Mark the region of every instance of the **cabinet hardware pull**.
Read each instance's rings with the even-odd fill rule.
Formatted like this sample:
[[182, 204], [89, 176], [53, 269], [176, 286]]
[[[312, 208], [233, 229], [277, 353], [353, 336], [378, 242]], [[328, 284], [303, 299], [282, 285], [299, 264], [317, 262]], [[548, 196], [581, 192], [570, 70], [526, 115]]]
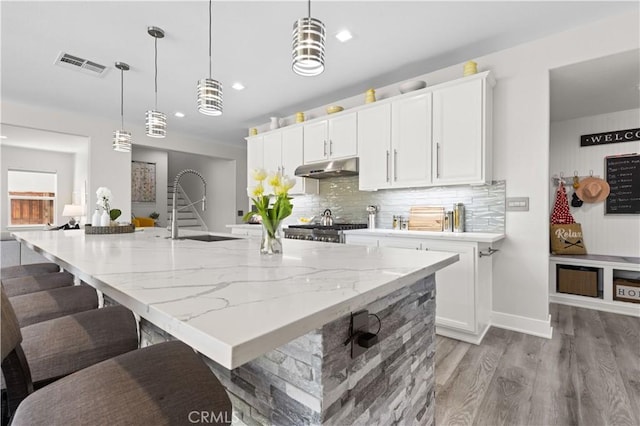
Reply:
[[329, 155], [332, 156], [332, 147], [333, 143], [331, 139], [330, 141], [329, 148]]
[[390, 152], [388, 149], [386, 152], [386, 182], [389, 182], [390, 180], [390, 175], [389, 171], [390, 165]]
[[327, 155], [327, 142], [328, 141], [324, 140], [323, 151], [323, 156], [326, 157]]
[[490, 247], [489, 247], [487, 252], [479, 251], [479, 257], [487, 256], [491, 256], [492, 255], [496, 252], [500, 250], [498, 249], [494, 249]]
[[393, 158], [394, 164], [393, 166], [394, 170], [394, 181], [397, 181], [397, 151], [398, 150], [394, 149], [394, 154]]
[[439, 178], [440, 178], [439, 160], [440, 154], [440, 145], [438, 142], [436, 145], [437, 149], [436, 158], [436, 177]]

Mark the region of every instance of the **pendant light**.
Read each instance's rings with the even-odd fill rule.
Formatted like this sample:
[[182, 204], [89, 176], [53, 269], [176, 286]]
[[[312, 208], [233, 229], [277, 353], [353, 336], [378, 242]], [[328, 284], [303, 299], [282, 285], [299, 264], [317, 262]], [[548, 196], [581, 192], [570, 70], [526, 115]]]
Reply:
[[121, 130], [117, 130], [113, 132], [113, 142], [112, 146], [115, 151], [124, 152], [130, 152], [131, 148], [132, 140], [131, 133], [124, 130], [123, 100], [123, 75], [124, 71], [128, 71], [130, 68], [128, 64], [121, 62], [116, 62], [115, 65], [121, 72]]
[[293, 27], [292, 54], [293, 59], [292, 64], [293, 71], [302, 76], [315, 76], [321, 74], [324, 70], [325, 34], [325, 25], [319, 20], [311, 17], [311, 13], [310, 0], [308, 0], [308, 16], [300, 19], [295, 22]]
[[155, 57], [155, 74], [154, 78], [155, 84], [155, 103], [154, 110], [148, 110], [146, 113], [146, 135], [151, 137], [160, 138], [164, 138], [166, 135], [166, 115], [163, 113], [157, 110], [157, 42], [158, 38], [163, 38], [165, 34], [161, 28], [151, 26], [153, 27], [148, 27], [148, 34], [154, 37]]
[[199, 112], [206, 115], [214, 116], [218, 116], [222, 115], [223, 109], [223, 105], [222, 86], [220, 82], [211, 78], [212, 72], [212, 57], [211, 53], [212, 37], [212, 3], [211, 0], [209, 2], [209, 78], [200, 79], [197, 84], [197, 107]]

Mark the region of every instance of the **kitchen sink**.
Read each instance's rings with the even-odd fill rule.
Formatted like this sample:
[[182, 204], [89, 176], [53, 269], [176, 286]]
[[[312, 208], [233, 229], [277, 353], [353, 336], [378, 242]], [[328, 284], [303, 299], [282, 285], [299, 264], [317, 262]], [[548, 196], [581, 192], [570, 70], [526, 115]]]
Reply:
[[232, 240], [240, 239], [240, 238], [224, 236], [208, 235], [196, 235], [192, 236], [185, 236], [179, 237], [176, 239], [181, 240], [192, 240], [208, 242], [210, 242]]

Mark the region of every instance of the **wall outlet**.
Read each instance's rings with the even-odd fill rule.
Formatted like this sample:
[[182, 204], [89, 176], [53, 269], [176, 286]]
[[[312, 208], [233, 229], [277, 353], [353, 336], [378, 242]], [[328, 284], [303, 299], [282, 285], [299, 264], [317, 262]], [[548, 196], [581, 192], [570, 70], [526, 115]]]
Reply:
[[244, 211], [242, 210], [238, 210], [237, 212], [237, 216], [242, 217], [244, 216]]
[[529, 197], [506, 197], [506, 211], [529, 211]]

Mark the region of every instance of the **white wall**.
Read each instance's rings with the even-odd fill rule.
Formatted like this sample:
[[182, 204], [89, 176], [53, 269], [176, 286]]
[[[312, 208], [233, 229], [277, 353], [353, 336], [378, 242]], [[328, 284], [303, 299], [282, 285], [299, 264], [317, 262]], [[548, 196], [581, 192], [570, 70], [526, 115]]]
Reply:
[[[101, 186], [107, 186], [113, 193], [112, 207], [122, 209], [122, 218], [129, 218], [131, 214], [131, 154], [113, 151], [112, 146], [112, 132], [119, 127], [119, 119], [110, 120], [84, 115], [80, 113], [51, 108], [37, 107], [2, 98], [2, 123], [6, 124], [84, 136], [89, 139], [87, 189], [89, 200], [88, 205], [91, 212], [96, 203], [96, 189]], [[240, 188], [246, 188], [246, 144], [240, 141], [234, 146], [186, 136], [169, 130], [165, 139], [156, 139], [145, 136], [144, 121], [140, 119], [134, 123], [129, 123], [126, 128], [133, 133], [133, 142], [136, 146], [168, 151], [172, 150], [187, 152], [234, 161], [237, 166], [232, 175], [226, 176], [225, 185], [233, 185]], [[246, 194], [244, 190], [230, 196], [224, 201], [234, 209], [246, 209]], [[229, 223], [238, 221], [233, 217]], [[229, 176], [233, 176], [229, 184]]]
[[132, 202], [132, 212], [135, 216], [146, 217], [154, 211], [160, 214], [158, 221], [160, 226], [164, 227], [168, 226], [167, 203], [168, 161], [168, 153], [165, 151], [161, 151], [134, 146], [132, 150], [132, 160], [156, 164], [156, 201], [147, 203], [136, 202]]
[[[176, 175], [181, 171], [188, 168], [193, 169], [201, 173], [207, 182], [207, 196], [206, 211], [202, 211], [200, 202], [194, 205], [206, 224], [210, 231], [221, 232], [229, 232], [225, 225], [236, 223], [235, 207], [231, 201], [236, 198], [236, 182], [230, 177], [238, 174], [236, 168], [236, 162], [212, 157], [198, 156], [183, 153], [169, 152], [169, 175], [172, 182]], [[192, 202], [202, 198], [202, 182], [198, 177], [192, 174], [184, 174], [179, 183]], [[244, 199], [245, 190], [241, 191]], [[245, 174], [246, 166], [241, 174]]]
[[[588, 176], [592, 169], [594, 175], [605, 179], [604, 160], [605, 156], [640, 152], [640, 141], [580, 147], [580, 135], [640, 127], [640, 109], [631, 110], [555, 122], [551, 122], [550, 143], [550, 172], [552, 176], [563, 172], [565, 176], [570, 178], [576, 170], [580, 176]], [[627, 256], [640, 256], [640, 219], [639, 215], [605, 215], [604, 202], [598, 203], [585, 203], [579, 208], [569, 206], [574, 219], [581, 224], [588, 253], [595, 254]], [[556, 190], [553, 186], [550, 190], [550, 205], [552, 205]], [[573, 192], [571, 185], [566, 185], [569, 201]]]
[[74, 154], [27, 149], [3, 145], [1, 149], [1, 171], [3, 178], [0, 185], [2, 211], [0, 225], [2, 230], [6, 230], [8, 225], [10, 208], [8, 201], [7, 174], [8, 169], [53, 172], [57, 173], [57, 201], [55, 207], [56, 212], [54, 224], [61, 225], [68, 222], [68, 218], [62, 216], [64, 205], [71, 204], [74, 185]]

